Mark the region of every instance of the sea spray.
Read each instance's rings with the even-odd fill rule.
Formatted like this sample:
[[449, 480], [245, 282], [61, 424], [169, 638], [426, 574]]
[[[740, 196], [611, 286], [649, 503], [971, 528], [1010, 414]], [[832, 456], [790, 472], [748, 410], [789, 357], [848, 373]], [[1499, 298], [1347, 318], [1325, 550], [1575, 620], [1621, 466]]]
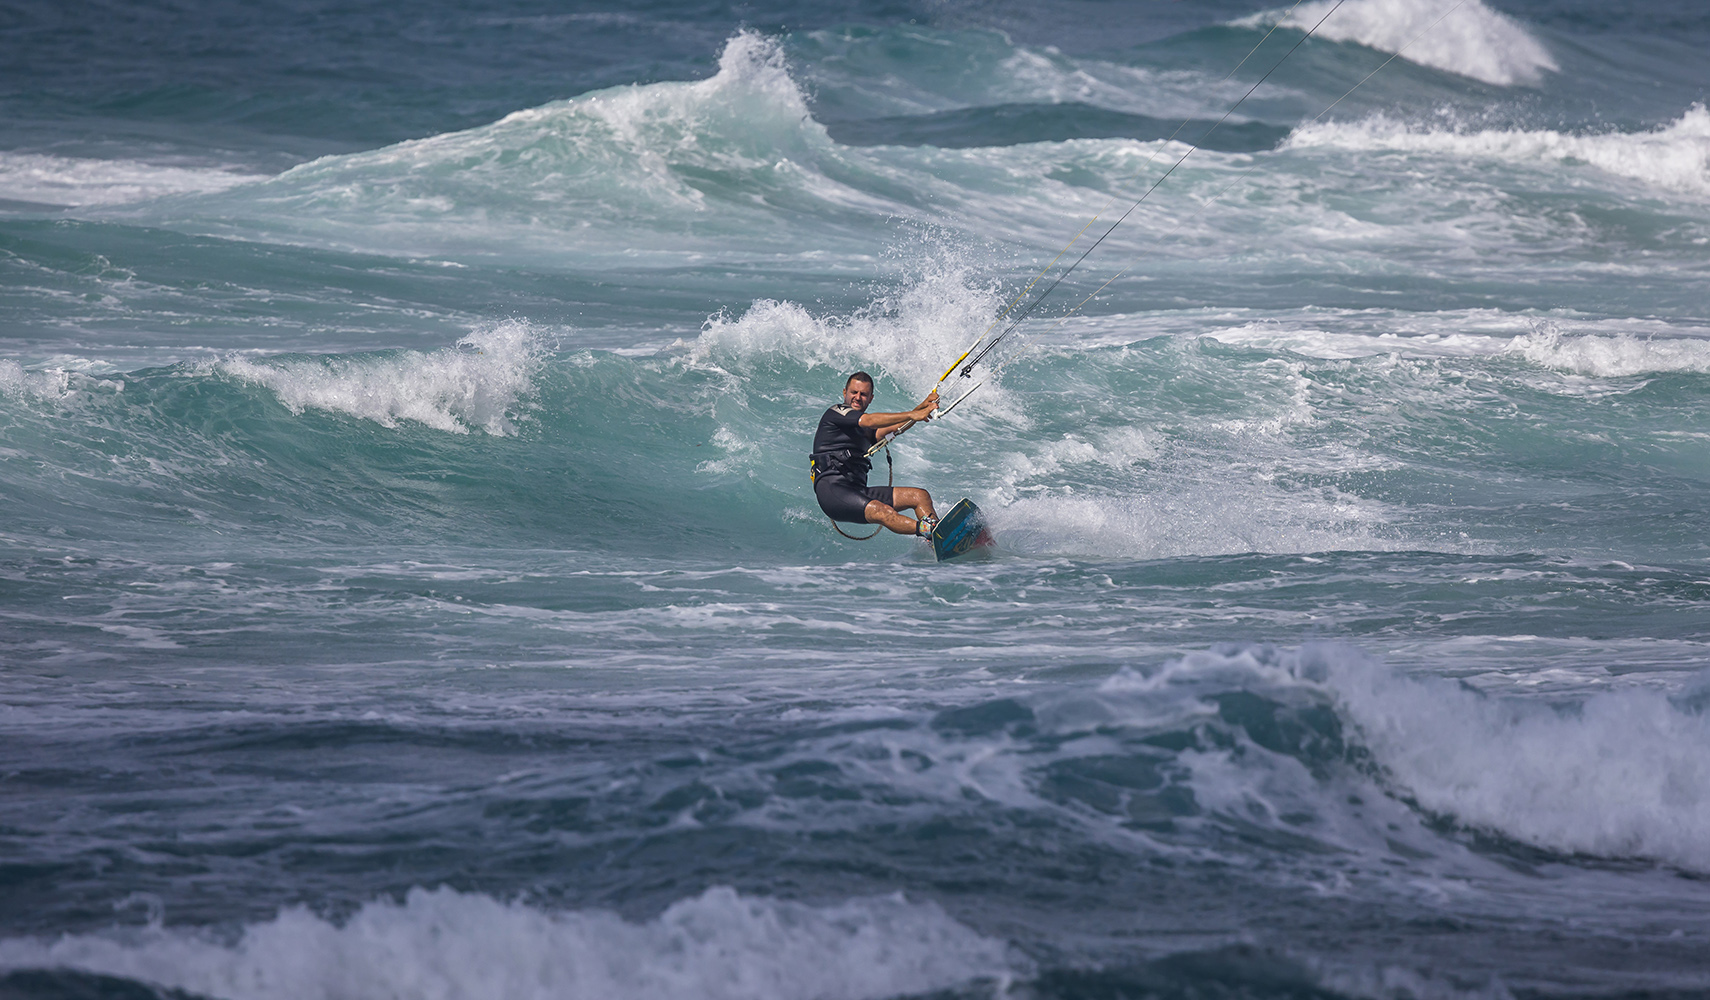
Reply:
[[742, 373], [772, 357], [787, 356], [796, 364], [827, 367], [844, 374], [861, 367], [901, 381], [909, 391], [923, 393], [934, 385], [946, 365], [995, 322], [1000, 303], [995, 289], [978, 287], [968, 270], [952, 263], [931, 269], [846, 315], [815, 315], [800, 304], [765, 300], [755, 302], [739, 316], [721, 315], [710, 317], [691, 347], [690, 357], [699, 363], [717, 364]]

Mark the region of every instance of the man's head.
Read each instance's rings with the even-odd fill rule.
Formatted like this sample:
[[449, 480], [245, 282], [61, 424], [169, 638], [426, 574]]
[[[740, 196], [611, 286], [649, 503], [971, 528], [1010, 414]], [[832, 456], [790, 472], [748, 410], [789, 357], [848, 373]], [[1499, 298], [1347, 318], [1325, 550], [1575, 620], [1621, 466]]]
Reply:
[[865, 371], [857, 371], [850, 376], [846, 383], [843, 395], [844, 404], [855, 410], [864, 412], [873, 399], [874, 391], [873, 378]]

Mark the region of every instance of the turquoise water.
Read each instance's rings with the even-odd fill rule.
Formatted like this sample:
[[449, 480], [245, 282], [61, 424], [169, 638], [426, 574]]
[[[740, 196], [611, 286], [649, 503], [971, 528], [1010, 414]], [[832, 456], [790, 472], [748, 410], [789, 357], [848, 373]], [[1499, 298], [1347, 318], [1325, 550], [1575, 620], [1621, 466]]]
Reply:
[[14, 997], [1689, 997], [1710, 988], [1710, 505], [1710, 122], [1704, 14], [1687, 6], [1530, 6], [1348, 0], [1001, 344], [969, 402], [893, 446], [896, 481], [982, 505], [1000, 542], [992, 558], [939, 565], [910, 539], [842, 540], [814, 506], [804, 460], [814, 421], [856, 367], [877, 375], [878, 409], [910, 406], [1087, 220], [1128, 209], [1202, 134], [1332, 6], [994, 6], [556, 9], [538, 5], [116, 7], [85, 19], [24, 8], [0, 76], [0, 685], [0, 996]]

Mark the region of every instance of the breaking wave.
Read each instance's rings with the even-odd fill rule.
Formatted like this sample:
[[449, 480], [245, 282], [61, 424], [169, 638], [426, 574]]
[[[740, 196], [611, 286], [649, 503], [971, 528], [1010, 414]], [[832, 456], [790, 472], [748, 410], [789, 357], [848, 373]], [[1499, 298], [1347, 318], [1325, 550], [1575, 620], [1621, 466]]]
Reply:
[[500, 437], [515, 432], [519, 402], [534, 390], [534, 377], [546, 360], [547, 348], [542, 335], [528, 323], [512, 319], [462, 338], [455, 347], [432, 352], [404, 351], [347, 356], [279, 357], [256, 360], [234, 357], [208, 366], [211, 370], [270, 389], [295, 415], [311, 409], [342, 413], [395, 428], [403, 419], [461, 435], [475, 428]]
[[993, 289], [976, 287], [966, 271], [949, 265], [877, 297], [872, 302], [845, 315], [813, 313], [798, 303], [759, 299], [739, 316], [721, 314], [711, 317], [689, 349], [695, 361], [741, 371], [780, 355], [811, 366], [828, 366], [845, 374], [856, 368], [873, 367], [876, 374], [906, 379], [910, 391], [927, 392], [946, 358], [953, 358], [989, 325], [1000, 303]]
[[50, 943], [16, 939], [0, 942], [0, 968], [61, 968], [110, 975], [231, 1000], [329, 1000], [415, 996], [468, 1000], [591, 997], [613, 1000], [667, 1000], [684, 997], [730, 1000], [866, 1000], [947, 989], [986, 977], [1007, 978], [1015, 965], [1006, 945], [973, 932], [930, 903], [912, 903], [897, 895], [819, 907], [740, 895], [730, 889], [716, 888], [673, 905], [652, 921], [635, 924], [600, 910], [554, 913], [450, 889], [412, 890], [402, 903], [371, 902], [339, 924], [300, 908], [287, 909], [270, 921], [250, 925], [229, 945], [196, 933], [153, 926], [135, 935], [68, 935]]
[[1628, 335], [1616, 336], [1585, 335], [1567, 337], [1557, 328], [1547, 327], [1513, 339], [1506, 350], [1538, 364], [1587, 375], [1613, 377], [1673, 371], [1710, 373], [1710, 341], [1681, 338], [1642, 338]]
[[860, 168], [837, 163], [833, 143], [813, 117], [776, 40], [745, 30], [726, 43], [716, 74], [704, 80], [619, 86], [512, 113], [489, 125], [407, 141], [364, 153], [322, 157], [229, 198], [203, 198], [182, 207], [220, 233], [235, 224], [311, 236], [315, 241], [418, 255], [466, 251], [473, 241], [492, 253], [562, 253], [567, 233], [584, 249], [622, 256], [642, 251], [680, 252], [685, 234], [725, 241], [738, 235], [778, 240], [798, 213], [887, 217], [899, 205], [838, 178]]
[[1162, 690], [1181, 685], [1319, 687], [1328, 692], [1397, 793], [1429, 812], [1521, 842], [1561, 853], [1658, 860], [1700, 872], [1710, 867], [1710, 718], [1700, 708], [1645, 689], [1596, 693], [1565, 703], [1486, 695], [1447, 678], [1406, 676], [1346, 646], [1309, 646], [1295, 651], [1255, 646], [1190, 654], [1147, 677], [1124, 671], [1105, 684], [1106, 691]]
[[1352, 42], [1385, 52], [1399, 52], [1407, 60], [1499, 86], [1540, 83], [1544, 73], [1560, 69], [1547, 48], [1515, 20], [1475, 0], [1456, 6], [1452, 0], [1348, 0], [1337, 9], [1334, 0], [1318, 0], [1302, 5], [1285, 16], [1282, 10], [1258, 14], [1234, 23], [1247, 27], [1275, 24], [1305, 30], [1325, 19], [1315, 35], [1334, 41]]

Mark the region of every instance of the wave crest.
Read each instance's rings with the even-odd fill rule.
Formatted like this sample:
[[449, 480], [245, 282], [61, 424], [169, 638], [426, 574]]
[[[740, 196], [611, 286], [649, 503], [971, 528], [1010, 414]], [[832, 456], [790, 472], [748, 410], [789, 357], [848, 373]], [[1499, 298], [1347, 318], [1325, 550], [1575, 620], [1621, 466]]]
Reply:
[[1125, 670], [1104, 683], [1105, 692], [1155, 692], [1174, 686], [1296, 687], [1303, 683], [1326, 690], [1398, 792], [1427, 811], [1553, 851], [1616, 858], [1647, 858], [1705, 872], [1710, 866], [1710, 714], [1677, 704], [1659, 691], [1637, 690], [1595, 692], [1571, 704], [1555, 705], [1539, 700], [1485, 695], [1449, 678], [1404, 676], [1349, 647], [1316, 644], [1293, 651], [1261, 646], [1192, 653], [1145, 677]]
[[526, 321], [510, 320], [461, 338], [457, 346], [429, 353], [412, 351], [344, 356], [270, 358], [257, 361], [232, 357], [209, 367], [225, 375], [269, 389], [296, 415], [312, 409], [343, 413], [395, 428], [404, 419], [448, 432], [466, 434], [474, 427], [499, 437], [514, 432], [518, 402], [534, 390], [534, 378], [546, 359], [547, 349], [543, 338]]
[[1416, 128], [1379, 115], [1354, 123], [1323, 123], [1301, 126], [1285, 140], [1282, 149], [1322, 147], [1359, 150], [1387, 150], [1497, 159], [1518, 162], [1582, 163], [1663, 189], [1710, 196], [1710, 112], [1701, 104], [1690, 107], [1677, 121], [1648, 132], [1578, 135], [1550, 130], [1495, 130], [1469, 131]]
[[1477, 0], [1473, 0], [1451, 10], [1451, 0], [1347, 0], [1336, 10], [1335, 0], [1314, 0], [1285, 15], [1283, 11], [1271, 11], [1233, 22], [1240, 27], [1277, 25], [1307, 31], [1334, 8], [1335, 12], [1316, 30], [1316, 36], [1339, 42], [1352, 42], [1393, 54], [1405, 48], [1401, 57], [1424, 66], [1439, 69], [1495, 85], [1538, 84], [1544, 72], [1560, 70], [1549, 50], [1519, 23]]
[[70, 391], [70, 373], [63, 370], [28, 370], [15, 361], [0, 360], [0, 393], [41, 400], [61, 398]]
[[754, 249], [775, 254], [779, 217], [844, 209], [890, 214], [896, 206], [835, 179], [822, 168], [835, 146], [811, 113], [776, 40], [746, 30], [727, 42], [716, 74], [702, 81], [623, 85], [516, 112], [488, 125], [303, 164], [242, 195], [239, 204], [219, 207], [218, 218], [260, 218], [269, 226], [333, 236], [342, 243], [424, 255], [467, 249], [470, 241], [496, 237], [495, 252], [512, 252], [525, 243], [542, 252], [563, 252], [566, 234], [574, 234], [578, 251], [627, 256], [639, 251], [682, 252], [684, 233], [725, 242], [738, 235], [763, 237]]
[[1616, 858], [1646, 857], [1705, 872], [1710, 866], [1710, 716], [1682, 711], [1660, 692], [1634, 690], [1596, 694], [1560, 711], [1544, 703], [1487, 697], [1448, 680], [1404, 678], [1365, 662], [1331, 661], [1330, 683], [1361, 729], [1370, 750], [1424, 809], [1556, 851]]
[[[770, 355], [783, 354], [813, 366], [826, 366], [845, 374], [857, 368], [872, 368], [875, 375], [887, 375], [902, 382], [909, 392], [927, 392], [943, 369], [992, 321], [998, 302], [991, 290], [974, 287], [966, 270], [947, 266], [846, 316], [817, 316], [795, 302], [757, 300], [740, 316], [717, 315], [709, 319], [691, 348], [691, 357], [696, 363], [712, 364], [732, 370], [747, 370]], [[988, 384], [974, 400], [993, 397], [996, 386]]]

